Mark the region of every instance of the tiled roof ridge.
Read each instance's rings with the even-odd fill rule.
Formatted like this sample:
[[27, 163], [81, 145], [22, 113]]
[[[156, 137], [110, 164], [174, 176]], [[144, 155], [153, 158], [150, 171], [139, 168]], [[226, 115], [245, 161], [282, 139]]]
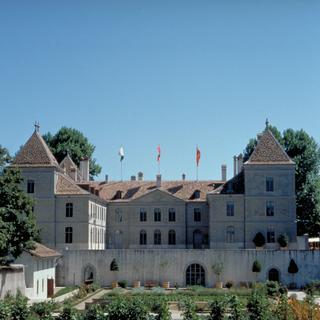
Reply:
[[60, 168], [59, 164], [49, 148], [43, 138], [38, 131], [34, 131], [34, 132], [20, 150], [16, 156], [12, 164], [15, 166], [21, 165], [42, 166], [52, 166]]
[[266, 164], [271, 163], [284, 164], [282, 163], [288, 164], [292, 164], [294, 163], [288, 155], [281, 144], [275, 137], [269, 128], [266, 128], [259, 139], [251, 155], [246, 163], [255, 163]]
[[50, 248], [40, 243], [36, 242], [35, 243], [35, 248], [31, 250], [25, 250], [32, 255], [42, 258], [54, 257], [58, 257], [62, 255], [61, 254], [53, 249]]
[[[74, 186], [74, 190], [57, 190], [57, 195], [58, 194], [89, 194], [91, 193], [87, 191], [82, 188], [70, 177], [66, 174], [61, 172], [58, 172], [58, 179], [59, 181], [59, 177], [65, 180], [72, 185], [73, 188]], [[62, 184], [61, 186], [57, 186], [57, 189], [60, 187], [62, 187]]]

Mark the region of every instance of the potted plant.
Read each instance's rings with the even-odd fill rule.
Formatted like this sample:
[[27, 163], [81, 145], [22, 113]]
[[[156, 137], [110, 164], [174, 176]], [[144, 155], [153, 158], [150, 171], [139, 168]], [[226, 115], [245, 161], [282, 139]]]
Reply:
[[116, 259], [113, 259], [110, 265], [110, 271], [112, 271], [115, 275], [115, 279], [112, 283], [112, 289], [117, 288], [118, 286], [117, 279], [116, 281], [117, 277], [117, 272], [119, 271], [119, 267], [117, 262]]
[[260, 232], [258, 232], [255, 236], [253, 240], [254, 243], [256, 247], [256, 249], [261, 249], [265, 244], [266, 243], [264, 235]]
[[299, 269], [295, 261], [293, 260], [295, 259], [291, 259], [288, 267], [288, 274], [289, 272], [292, 276], [292, 281], [290, 285], [288, 286], [292, 289], [296, 288], [296, 284], [294, 282], [294, 274], [296, 274], [299, 270]]
[[[164, 280], [166, 277], [166, 272], [168, 268], [169, 263], [166, 261], [164, 261], [160, 263], [160, 268], [162, 271], [164, 275]], [[162, 287], [165, 289], [169, 289], [170, 287], [170, 282], [165, 280], [162, 283]]]
[[223, 286], [223, 284], [221, 280], [221, 275], [223, 271], [223, 267], [224, 267], [222, 262], [220, 261], [212, 265], [212, 269], [216, 276], [217, 280], [215, 286], [217, 288], [222, 288]]
[[277, 240], [280, 246], [280, 249], [287, 249], [289, 241], [289, 239], [287, 235], [285, 234], [280, 234]]
[[252, 272], [255, 273], [255, 282], [257, 281], [258, 273], [262, 272], [261, 271], [261, 265], [259, 261], [257, 260], [256, 259], [253, 263], [252, 268]]

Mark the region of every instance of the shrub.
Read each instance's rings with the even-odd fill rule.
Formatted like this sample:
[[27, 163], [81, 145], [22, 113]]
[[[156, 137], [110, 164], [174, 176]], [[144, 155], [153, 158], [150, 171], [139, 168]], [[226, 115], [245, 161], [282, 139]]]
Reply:
[[68, 303], [64, 305], [63, 310], [57, 319], [60, 320], [75, 320], [79, 318], [79, 314], [77, 310], [72, 307], [69, 303]]
[[10, 320], [11, 314], [11, 308], [10, 304], [5, 301], [1, 301], [0, 299], [0, 320]]
[[92, 305], [88, 311], [86, 313], [83, 320], [106, 320], [107, 318], [104, 314], [104, 312], [101, 306], [97, 304], [93, 305]]
[[260, 232], [258, 232], [255, 236], [253, 240], [253, 241], [257, 248], [258, 247], [263, 247], [265, 244], [266, 243], [264, 235]]
[[287, 235], [285, 234], [280, 234], [277, 240], [280, 246], [281, 247], [283, 248], [288, 246], [289, 242], [289, 239]]
[[234, 295], [230, 297], [229, 303], [230, 311], [229, 320], [243, 320], [247, 319], [245, 307], [244, 306], [236, 295]]
[[119, 271], [119, 267], [117, 262], [116, 259], [113, 259], [110, 265], [110, 271]]
[[253, 289], [251, 296], [249, 298], [248, 302], [247, 307], [249, 314], [249, 319], [252, 320], [268, 320], [271, 318], [270, 309], [270, 305], [267, 298], [263, 293], [263, 290], [259, 289]]
[[299, 270], [298, 266], [297, 265], [294, 260], [295, 259], [291, 259], [288, 267], [288, 273], [293, 274], [297, 273]]
[[280, 287], [278, 283], [279, 282], [271, 281], [267, 281], [265, 282], [266, 292], [269, 297], [277, 297], [279, 295], [279, 291]]
[[127, 286], [127, 281], [125, 280], [120, 280], [122, 281], [118, 281], [118, 285], [122, 288], [126, 288]]
[[210, 303], [210, 310], [211, 308], [210, 314], [208, 318], [208, 320], [223, 320], [226, 311], [227, 305], [227, 301], [225, 297], [223, 297], [219, 299], [217, 298]]
[[261, 272], [261, 265], [259, 261], [257, 260], [256, 259], [253, 263], [252, 268], [252, 272], [257, 273]]
[[154, 304], [153, 309], [153, 311], [157, 314], [155, 318], [157, 320], [171, 320], [171, 314], [169, 310], [168, 305], [165, 301], [161, 300], [159, 302], [159, 300]]
[[314, 294], [315, 292], [319, 292], [320, 290], [320, 281], [314, 281], [310, 283], [305, 286], [304, 289], [305, 290], [307, 294]]
[[225, 285], [225, 287], [229, 289], [233, 287], [233, 282], [231, 281], [227, 281]]
[[27, 303], [28, 299], [25, 297], [19, 292], [18, 292], [15, 298], [11, 307], [11, 319], [14, 320], [27, 320], [29, 316], [30, 313], [29, 310]]
[[165, 289], [160, 287], [155, 287], [151, 288], [152, 295], [153, 294], [158, 294], [160, 295], [165, 294]]
[[198, 320], [199, 318], [197, 314], [196, 313], [196, 307], [194, 303], [190, 300], [185, 300], [183, 303], [183, 320]]
[[55, 318], [52, 315], [52, 313], [54, 309], [56, 306], [54, 303], [50, 302], [39, 302], [41, 303], [36, 303], [32, 305], [30, 309], [31, 313], [38, 317], [39, 319], [52, 320]]

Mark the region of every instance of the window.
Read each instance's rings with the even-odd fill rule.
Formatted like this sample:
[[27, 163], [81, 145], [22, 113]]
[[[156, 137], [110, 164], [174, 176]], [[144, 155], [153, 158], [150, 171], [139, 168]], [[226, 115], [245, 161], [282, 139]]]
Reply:
[[272, 177], [266, 177], [266, 191], [269, 192], [273, 192], [274, 190], [274, 181]]
[[194, 221], [196, 222], [200, 222], [201, 220], [201, 209], [199, 208], [194, 208]]
[[266, 204], [266, 216], [274, 216], [274, 205], [273, 201], [267, 201]]
[[66, 217], [73, 217], [73, 203], [66, 203]]
[[160, 208], [155, 208], [154, 211], [154, 221], [159, 222], [161, 221], [161, 212]]
[[154, 245], [161, 245], [161, 234], [160, 230], [155, 230], [154, 235]]
[[141, 208], [140, 211], [140, 221], [143, 222], [147, 221], [147, 213], [145, 209]]
[[118, 208], [116, 208], [115, 211], [115, 217], [116, 223], [121, 223], [123, 220], [122, 213], [122, 209]]
[[174, 208], [169, 208], [169, 222], [175, 222], [176, 220], [176, 212]]
[[122, 199], [122, 194], [124, 193], [120, 190], [118, 190], [115, 194], [113, 198], [111, 199], [114, 200]]
[[34, 190], [35, 184], [34, 180], [27, 180], [27, 193], [34, 193]]
[[37, 280], [37, 287], [36, 285], [37, 289], [36, 287], [36, 293], [39, 294], [39, 280]]
[[42, 292], [44, 292], [44, 279], [42, 279]]
[[73, 228], [71, 227], [66, 227], [65, 230], [65, 243], [72, 243], [73, 241]]
[[226, 208], [226, 210], [227, 216], [234, 216], [234, 202], [232, 201], [227, 201]]
[[273, 227], [269, 227], [267, 231], [267, 243], [275, 243], [275, 232]]
[[205, 286], [205, 271], [203, 267], [201, 265], [197, 264], [192, 264], [190, 265], [189, 265], [186, 271], [186, 285], [189, 286], [198, 285]]
[[141, 230], [140, 233], [140, 245], [146, 245], [147, 243], [147, 234], [145, 230]]
[[171, 245], [175, 245], [176, 243], [176, 234], [174, 230], [170, 230], [168, 233], [168, 244]]
[[198, 199], [199, 199], [201, 194], [200, 190], [195, 190], [191, 196], [190, 198], [191, 200]]
[[235, 232], [234, 231], [234, 227], [232, 226], [228, 226], [226, 230], [226, 242], [229, 243], [233, 243], [234, 241], [234, 236]]

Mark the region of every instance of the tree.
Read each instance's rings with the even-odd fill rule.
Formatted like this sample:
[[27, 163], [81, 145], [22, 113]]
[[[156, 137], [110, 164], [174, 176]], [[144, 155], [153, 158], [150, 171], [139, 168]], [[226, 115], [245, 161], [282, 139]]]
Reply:
[[258, 232], [255, 236], [253, 240], [253, 241], [257, 248], [258, 247], [262, 247], [264, 246], [266, 241], [265, 242], [265, 238], [264, 235], [260, 232]]
[[261, 265], [259, 261], [257, 260], [256, 259], [253, 263], [252, 268], [252, 272], [256, 274], [256, 279], [258, 274], [259, 273], [261, 272]]
[[95, 147], [93, 144], [89, 143], [88, 139], [84, 136], [82, 132], [72, 128], [62, 127], [57, 133], [53, 135], [49, 132], [44, 135], [43, 137], [47, 144], [58, 161], [60, 163], [68, 153], [78, 167], [80, 163], [80, 160], [87, 157], [90, 158], [90, 172], [91, 178], [98, 175], [101, 171], [101, 166], [96, 163], [96, 159], [92, 158]]
[[[320, 160], [320, 151], [319, 146], [316, 141], [303, 130], [294, 131], [293, 129], [287, 129], [281, 134], [277, 128], [273, 126], [268, 126], [268, 129], [271, 131], [287, 153], [296, 164], [296, 177], [295, 181], [296, 193], [297, 217], [298, 236], [307, 233], [312, 236], [317, 236], [320, 231], [320, 180], [319, 176]], [[244, 161], [247, 161], [252, 153], [257, 143], [257, 139], [250, 139], [250, 140], [244, 151]]]
[[292, 282], [291, 287], [295, 288], [294, 279], [294, 274], [298, 273], [299, 269], [295, 261], [293, 260], [295, 259], [291, 259], [288, 267], [288, 274], [289, 272], [292, 276]]
[[32, 199], [20, 188], [21, 183], [23, 179], [18, 169], [11, 168], [7, 166], [11, 158], [6, 149], [5, 149], [0, 146], [0, 264], [4, 265], [9, 263], [20, 255], [25, 250], [34, 248], [34, 241], [39, 240], [39, 233], [36, 224], [36, 220], [32, 211], [33, 203]]
[[284, 248], [288, 246], [289, 242], [289, 239], [287, 235], [285, 234], [280, 234], [277, 240], [280, 246], [280, 247]]

